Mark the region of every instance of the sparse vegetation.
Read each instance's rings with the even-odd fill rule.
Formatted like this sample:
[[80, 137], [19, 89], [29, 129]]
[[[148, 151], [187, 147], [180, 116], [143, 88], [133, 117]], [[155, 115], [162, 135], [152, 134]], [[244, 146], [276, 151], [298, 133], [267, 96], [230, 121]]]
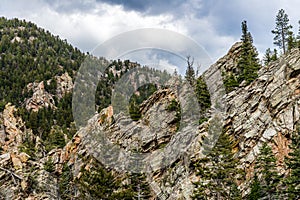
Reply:
[[232, 141], [229, 136], [225, 134], [221, 134], [217, 142], [208, 155], [204, 158], [197, 161], [194, 165], [197, 175], [200, 179], [196, 182], [194, 182], [195, 188], [194, 192], [192, 196], [193, 199], [242, 199], [240, 191], [237, 189], [237, 185], [238, 181], [242, 176], [243, 171], [238, 168], [238, 161], [235, 157], [233, 152]]
[[44, 170], [45, 170], [50, 173], [52, 173], [56, 170], [55, 169], [54, 163], [51, 157], [45, 162], [44, 166]]

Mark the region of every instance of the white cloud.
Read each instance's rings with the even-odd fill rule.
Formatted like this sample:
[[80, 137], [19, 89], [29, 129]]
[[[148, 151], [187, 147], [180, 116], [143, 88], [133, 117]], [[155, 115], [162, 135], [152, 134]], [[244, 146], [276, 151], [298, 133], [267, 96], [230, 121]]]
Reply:
[[[233, 43], [240, 39], [240, 24], [243, 19], [247, 20], [249, 28], [254, 38], [254, 42], [261, 54], [269, 47], [274, 47], [272, 43], [273, 36], [271, 32], [275, 25], [275, 17], [279, 8], [285, 8], [294, 27], [294, 32], [297, 32], [298, 26], [297, 22], [300, 18], [298, 10], [300, 2], [296, 0], [287, 1], [285, 0], [276, 0], [271, 3], [258, 0], [245, 1], [233, 0], [228, 1], [216, 0], [209, 1], [199, 0], [195, 0], [179, 1], [154, 5], [149, 12], [143, 13], [139, 10], [129, 9], [134, 7], [125, 7], [121, 5], [114, 5], [93, 0], [86, 1], [80, 0], [70, 2], [68, 1], [58, 1], [34, 0], [29, 2], [20, 0], [11, 1], [7, 0], [2, 0], [0, 7], [0, 12], [5, 16], [9, 18], [16, 17], [29, 20], [57, 35], [84, 51], [91, 51], [95, 46], [116, 35], [130, 30], [134, 30], [138, 28], [163, 28], [178, 32], [189, 36], [195, 40], [200, 45], [206, 49], [208, 53], [214, 61], [225, 54]], [[169, 7], [173, 5], [177, 7]]]
[[166, 70], [168, 73], [173, 74], [176, 68], [177, 72], [181, 72], [181, 73], [185, 71], [185, 60], [180, 57], [177, 55], [172, 54], [169, 52], [162, 52], [161, 50], [153, 49], [141, 49], [139, 50], [133, 51], [120, 57], [120, 59], [122, 59], [126, 60], [127, 59], [137, 61], [138, 63], [142, 63], [144, 66], [148, 66], [148, 67], [160, 70]]
[[[98, 4], [94, 4], [94, 8], [88, 12], [80, 12], [62, 13], [58, 12], [47, 4], [40, 1], [36, 2], [36, 6], [30, 6], [30, 11], [25, 11], [22, 1], [20, 1], [21, 5], [15, 2], [10, 2], [6, 1], [1, 9], [2, 11], [6, 10], [5, 15], [10, 18], [13, 17], [24, 18], [33, 22], [46, 29], [50, 30], [53, 34], [58, 35], [85, 50], [91, 49], [100, 43], [120, 33], [138, 28], [155, 27], [159, 27], [181, 32], [185, 32], [184, 28], [172, 23], [172, 16], [170, 15], [144, 16], [140, 13], [133, 11], [125, 11], [122, 6], [114, 6], [104, 3]], [[14, 6], [13, 4], [16, 4], [20, 6]], [[23, 6], [22, 10], [19, 8]]]
[[173, 74], [176, 69], [177, 73], [179, 71], [178, 66], [176, 66], [170, 63], [168, 59], [160, 59], [158, 65], [159, 66], [160, 66], [162, 70], [166, 70], [168, 73]]

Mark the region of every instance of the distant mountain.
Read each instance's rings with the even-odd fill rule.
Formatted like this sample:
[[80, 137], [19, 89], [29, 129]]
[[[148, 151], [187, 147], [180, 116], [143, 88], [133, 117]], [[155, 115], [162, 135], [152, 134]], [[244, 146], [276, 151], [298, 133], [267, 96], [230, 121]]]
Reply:
[[11, 102], [16, 105], [21, 105], [28, 94], [24, 90], [27, 84], [35, 81], [39, 82], [48, 80], [57, 75], [61, 75], [67, 72], [72, 77], [74, 77], [75, 73], [79, 68], [85, 56], [82, 52], [68, 44], [66, 40], [62, 40], [57, 36], [52, 35], [50, 32], [38, 27], [34, 24], [23, 20], [13, 19], [9, 20], [3, 17], [0, 20], [0, 39], [1, 37], [0, 48], [0, 99], [4, 102]]

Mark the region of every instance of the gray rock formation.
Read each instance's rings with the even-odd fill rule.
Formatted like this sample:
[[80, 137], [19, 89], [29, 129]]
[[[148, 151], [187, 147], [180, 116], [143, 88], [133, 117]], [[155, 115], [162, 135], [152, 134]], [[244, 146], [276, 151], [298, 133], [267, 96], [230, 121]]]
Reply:
[[[295, 128], [296, 123], [299, 121], [299, 103], [300, 87], [299, 78], [300, 54], [299, 50], [293, 50], [289, 55], [281, 57], [278, 61], [272, 63], [268, 66], [262, 68], [259, 72], [259, 78], [246, 87], [243, 86], [227, 95], [225, 95], [222, 79], [222, 72], [227, 72], [235, 68], [239, 52], [240, 42], [232, 47], [227, 55], [222, 58], [208, 70], [204, 74], [205, 79], [212, 97], [212, 108], [210, 111], [210, 119], [199, 127], [198, 135], [192, 143], [189, 150], [166, 169], [162, 168], [148, 174], [148, 178], [151, 185], [157, 196], [163, 196], [162, 199], [175, 199], [180, 198], [189, 199], [193, 188], [192, 181], [196, 180], [194, 172], [188, 167], [189, 159], [184, 159], [188, 157], [195, 159], [205, 156], [201, 153], [201, 146], [199, 144], [203, 135], [209, 136], [220, 133], [224, 127], [228, 134], [236, 140], [235, 152], [240, 160], [242, 168], [246, 170], [245, 182], [239, 185], [246, 195], [248, 191], [246, 190], [248, 181], [253, 175], [253, 163], [256, 157], [259, 153], [259, 148], [264, 142], [268, 142], [272, 147], [274, 153], [278, 159], [278, 167], [284, 174], [283, 159], [288, 153], [289, 135]], [[134, 149], [134, 146], [139, 146], [135, 141], [133, 135], [138, 136], [140, 145], [151, 144], [160, 144], [153, 135], [159, 135], [162, 137], [169, 132], [170, 127], [163, 125], [173, 117], [171, 113], [167, 116], [163, 115], [159, 115], [151, 109], [158, 110], [154, 107], [147, 107], [145, 118], [135, 124], [128, 122], [125, 117], [115, 116], [115, 123], [102, 129], [109, 130], [107, 134], [111, 141], [129, 150]], [[149, 126], [143, 126], [143, 120], [146, 121], [152, 118], [159, 119], [161, 130], [154, 134], [150, 131]], [[151, 105], [162, 103], [164, 99], [156, 98], [159, 92], [152, 97], [153, 102]], [[150, 149], [141, 149], [145, 151], [156, 148], [160, 145], [151, 145]], [[89, 144], [89, 139], [82, 139]], [[127, 160], [119, 157], [121, 162]], [[176, 134], [168, 134], [174, 137]], [[97, 145], [94, 141], [92, 146]]]
[[[53, 155], [44, 155], [40, 145], [39, 138], [38, 136], [33, 135], [31, 130], [26, 128], [21, 118], [17, 116], [15, 116], [16, 108], [10, 104], [7, 104], [3, 112], [1, 120], [4, 123], [0, 125], [5, 128], [1, 133], [0, 137], [5, 139], [0, 141], [1, 152], [0, 159], [0, 197], [7, 199], [24, 199], [23, 196], [30, 190], [34, 191], [32, 195], [29, 195], [27, 199], [57, 199], [57, 186], [56, 181], [50, 173], [45, 170], [45, 162]], [[34, 150], [36, 158], [32, 159], [30, 155], [31, 151], [28, 149]], [[28, 146], [28, 141], [32, 141], [31, 146]]]
[[55, 76], [56, 81], [57, 85], [56, 94], [58, 98], [62, 98], [65, 94], [73, 92], [72, 91], [73, 87], [72, 76], [71, 78], [67, 72], [66, 72], [60, 76]]
[[44, 83], [43, 81], [39, 83], [34, 82], [27, 85], [27, 89], [28, 91], [32, 90], [33, 92], [33, 96], [25, 100], [25, 106], [27, 110], [31, 110], [35, 112], [37, 112], [40, 108], [44, 107], [49, 108], [47, 107], [55, 108], [55, 102], [53, 98], [53, 95], [47, 92], [44, 87]]
[[295, 129], [295, 127], [299, 120], [300, 107], [299, 109], [300, 85], [299, 73], [300, 71], [300, 53], [298, 49], [294, 49], [289, 55], [281, 57], [278, 61], [272, 63], [268, 66], [263, 67], [259, 72], [259, 77], [247, 87], [243, 87], [227, 95], [226, 99], [228, 106], [226, 113], [227, 116], [225, 126], [229, 134], [236, 139], [236, 150], [242, 166], [246, 170], [248, 178], [253, 176], [253, 163], [256, 157], [259, 153], [259, 149], [264, 142], [268, 142], [272, 147], [274, 153], [278, 160], [278, 167], [282, 173], [285, 173], [283, 162], [284, 157], [289, 153], [289, 136]]
[[[32, 134], [31, 130], [27, 129], [21, 119], [15, 115], [15, 108], [11, 105], [7, 105], [1, 116], [0, 125], [0, 142], [2, 150], [0, 157], [0, 195], [4, 196], [9, 199], [21, 199], [30, 185], [29, 177], [34, 176], [39, 183], [33, 193], [26, 199], [57, 199], [57, 180], [53, 174], [61, 174], [63, 164], [71, 165], [74, 178], [80, 177], [82, 168], [88, 166], [89, 158], [96, 158], [108, 167], [113, 169], [117, 174], [128, 171], [128, 167], [145, 172], [152, 190], [153, 198], [166, 199], [190, 199], [193, 189], [193, 182], [198, 179], [189, 163], [205, 156], [202, 150], [203, 136], [209, 137], [224, 130], [236, 141], [234, 150], [242, 168], [246, 171], [245, 181], [240, 183], [239, 187], [246, 195], [247, 191], [247, 185], [253, 174], [253, 164], [259, 152], [259, 147], [265, 142], [272, 146], [273, 151], [278, 160], [278, 168], [282, 174], [286, 173], [283, 163], [284, 156], [288, 154], [289, 136], [299, 121], [300, 113], [300, 51], [296, 49], [260, 70], [258, 78], [246, 87], [242, 86], [229, 94], [225, 94], [222, 79], [222, 72], [230, 73], [236, 66], [241, 44], [237, 42], [227, 54], [213, 65], [203, 74], [211, 96], [212, 106], [207, 115], [210, 119], [200, 125], [194, 126], [188, 123], [190, 118], [183, 117], [180, 122], [188, 124], [178, 129], [176, 123], [176, 112], [167, 110], [168, 105], [175, 99], [182, 104], [182, 113], [186, 114], [190, 105], [183, 102], [190, 97], [188, 92], [178, 93], [174, 88], [160, 89], [147, 99], [141, 106], [142, 118], [137, 121], [132, 121], [129, 116], [122, 112], [114, 113], [115, 109], [111, 106], [94, 115], [88, 122], [87, 126], [81, 128], [63, 149], [54, 149], [47, 154], [43, 153], [42, 143], [40, 138]], [[30, 109], [39, 109], [38, 103], [45, 98], [52, 99], [51, 95], [44, 90], [41, 83], [29, 85], [36, 96], [26, 103]], [[72, 83], [69, 75], [65, 74], [56, 79], [59, 83], [57, 93], [61, 95], [71, 91]], [[34, 142], [38, 157], [34, 161], [29, 153], [20, 150], [28, 138]], [[55, 170], [51, 173], [45, 170], [49, 159], [53, 164]], [[47, 100], [41, 106], [54, 106]], [[34, 166], [35, 172], [29, 171]], [[196, 133], [192, 137], [185, 136]], [[47, 187], [43, 190], [37, 189]]]
[[25, 99], [25, 107], [27, 110], [31, 110], [35, 112], [36, 112], [41, 108], [46, 108], [51, 107], [49, 108], [55, 109], [56, 108], [55, 104], [54, 97], [55, 96], [60, 99], [61, 98], [66, 94], [72, 92], [73, 86], [72, 78], [69, 76], [67, 72], [59, 76], [55, 76], [54, 78], [56, 81], [56, 94], [51, 94], [47, 91], [45, 89], [45, 84], [49, 85], [51, 81], [51, 79], [47, 81], [46, 82], [42, 81], [38, 83], [37, 82], [29, 83], [27, 86], [27, 91], [32, 91], [33, 93], [32, 97]]

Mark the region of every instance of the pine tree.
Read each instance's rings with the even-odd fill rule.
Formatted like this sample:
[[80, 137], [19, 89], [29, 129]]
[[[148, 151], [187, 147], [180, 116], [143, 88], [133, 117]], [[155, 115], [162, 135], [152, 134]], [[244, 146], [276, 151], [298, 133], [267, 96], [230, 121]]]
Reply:
[[291, 49], [298, 47], [297, 46], [297, 41], [293, 33], [292, 32], [288, 35], [287, 42], [287, 46], [288, 46], [287, 50], [288, 52], [292, 50]]
[[130, 116], [133, 121], [137, 121], [141, 118], [141, 114], [139, 109], [139, 105], [137, 104], [135, 103], [137, 102], [131, 101], [129, 104], [129, 112]]
[[297, 47], [300, 48], [300, 19], [298, 22], [299, 29], [298, 27], [298, 33], [296, 37], [297, 43]]
[[195, 71], [193, 67], [194, 61], [195, 60], [190, 58], [192, 57], [188, 56], [187, 57], [187, 65], [188, 65], [186, 70], [185, 77], [185, 78], [191, 86], [194, 86], [195, 84]]
[[260, 186], [257, 186], [258, 188], [260, 187], [261, 189], [261, 193], [256, 193], [262, 198], [272, 199], [276, 197], [277, 195], [277, 188], [279, 181], [279, 177], [278, 173], [276, 169], [276, 159], [272, 151], [271, 147], [268, 146], [265, 142], [262, 147], [260, 149], [260, 153], [256, 160], [255, 165], [255, 173], [258, 177], [259, 183], [260, 181]]
[[263, 59], [265, 65], [268, 65], [270, 62], [278, 60], [277, 59], [277, 51], [275, 48], [273, 52], [272, 52], [269, 47], [266, 51], [265, 55]]
[[133, 196], [137, 198], [138, 199], [147, 199], [151, 197], [151, 190], [149, 185], [146, 180], [146, 176], [143, 174], [132, 174], [130, 177], [131, 181], [130, 183], [131, 191], [133, 191]]
[[80, 178], [75, 180], [76, 187], [79, 192], [78, 199], [85, 199], [89, 200], [100, 199], [110, 200], [121, 199], [127, 200], [134, 199], [134, 191], [132, 188], [124, 187], [121, 182], [123, 180], [113, 175], [113, 172], [106, 169], [99, 163], [95, 160], [90, 160], [89, 165], [90, 163], [89, 170], [84, 167], [81, 168], [81, 174]]
[[73, 175], [71, 169], [67, 164], [68, 163], [64, 163], [62, 167], [62, 172], [60, 176], [59, 175], [58, 183], [58, 187], [60, 199], [71, 200], [75, 195], [75, 188], [73, 180]]
[[207, 86], [202, 76], [201, 76], [197, 79], [196, 86], [196, 92], [198, 101], [200, 105], [200, 108], [205, 109], [209, 108], [211, 104], [210, 98], [210, 94], [207, 88]]
[[243, 20], [242, 25], [242, 34], [241, 38], [242, 44], [241, 50], [240, 57], [237, 64], [237, 72], [225, 73], [224, 71], [222, 75], [226, 92], [228, 93], [232, 91], [237, 87], [238, 87], [244, 80], [246, 85], [250, 84], [252, 81], [256, 79], [258, 75], [257, 72], [260, 68], [260, 67], [257, 50], [256, 49], [253, 45], [253, 39], [250, 32], [248, 31], [247, 22]]
[[210, 107], [211, 105], [210, 94], [207, 87], [206, 83], [204, 80], [203, 76], [200, 76], [196, 81], [195, 90], [200, 108], [200, 117], [199, 124], [200, 124], [207, 120], [205, 114]]
[[242, 35], [241, 39], [242, 43], [242, 47], [240, 59], [238, 63], [237, 67], [239, 71], [239, 74], [237, 78], [238, 83], [240, 83], [245, 80], [247, 85], [257, 78], [257, 71], [259, 70], [260, 66], [258, 60], [258, 54], [254, 46], [253, 45], [253, 39], [249, 31], [248, 32], [247, 22], [243, 20], [242, 25]]
[[255, 173], [254, 178], [250, 186], [251, 188], [250, 194], [249, 195], [247, 199], [250, 200], [255, 200], [259, 199], [262, 195], [261, 193], [262, 193], [261, 185], [259, 180], [258, 179], [257, 175]]
[[277, 49], [274, 49], [273, 54], [271, 58], [272, 61], [276, 61], [278, 58], [278, 54], [277, 56], [278, 52], [277, 54]]
[[263, 60], [265, 65], [269, 64], [271, 61], [271, 52], [270, 48], [268, 48], [265, 53], [264, 59]]
[[285, 190], [289, 199], [300, 199], [300, 178], [299, 180], [300, 174], [300, 130], [298, 127], [298, 131], [292, 134], [292, 139], [291, 137], [292, 142], [290, 145], [291, 152], [289, 153], [289, 157], [285, 158], [285, 162], [287, 166], [290, 171], [290, 173], [286, 179], [284, 179], [284, 183], [286, 187]]
[[208, 154], [205, 158], [201, 159], [194, 165], [195, 167], [197, 176], [199, 176], [200, 181], [194, 183], [195, 189], [192, 198], [195, 199], [241, 199], [241, 194], [237, 187], [237, 180], [242, 173], [242, 171], [237, 168], [238, 164], [238, 160], [234, 156], [232, 146], [232, 142], [228, 135], [222, 133], [213, 149]]
[[292, 27], [289, 23], [288, 15], [287, 15], [283, 9], [280, 9], [276, 17], [276, 26], [274, 30], [272, 30], [272, 33], [275, 35], [274, 40], [274, 44], [278, 46], [279, 46], [279, 48], [283, 49], [283, 53], [285, 54], [287, 49], [287, 44], [289, 36], [293, 33], [291, 31]]
[[238, 87], [239, 85], [238, 81], [237, 80], [236, 76], [235, 76], [232, 74], [226, 75], [226, 73], [223, 73], [224, 80], [223, 78], [223, 80], [226, 92], [227, 93], [229, 93], [234, 90], [234, 88]]

